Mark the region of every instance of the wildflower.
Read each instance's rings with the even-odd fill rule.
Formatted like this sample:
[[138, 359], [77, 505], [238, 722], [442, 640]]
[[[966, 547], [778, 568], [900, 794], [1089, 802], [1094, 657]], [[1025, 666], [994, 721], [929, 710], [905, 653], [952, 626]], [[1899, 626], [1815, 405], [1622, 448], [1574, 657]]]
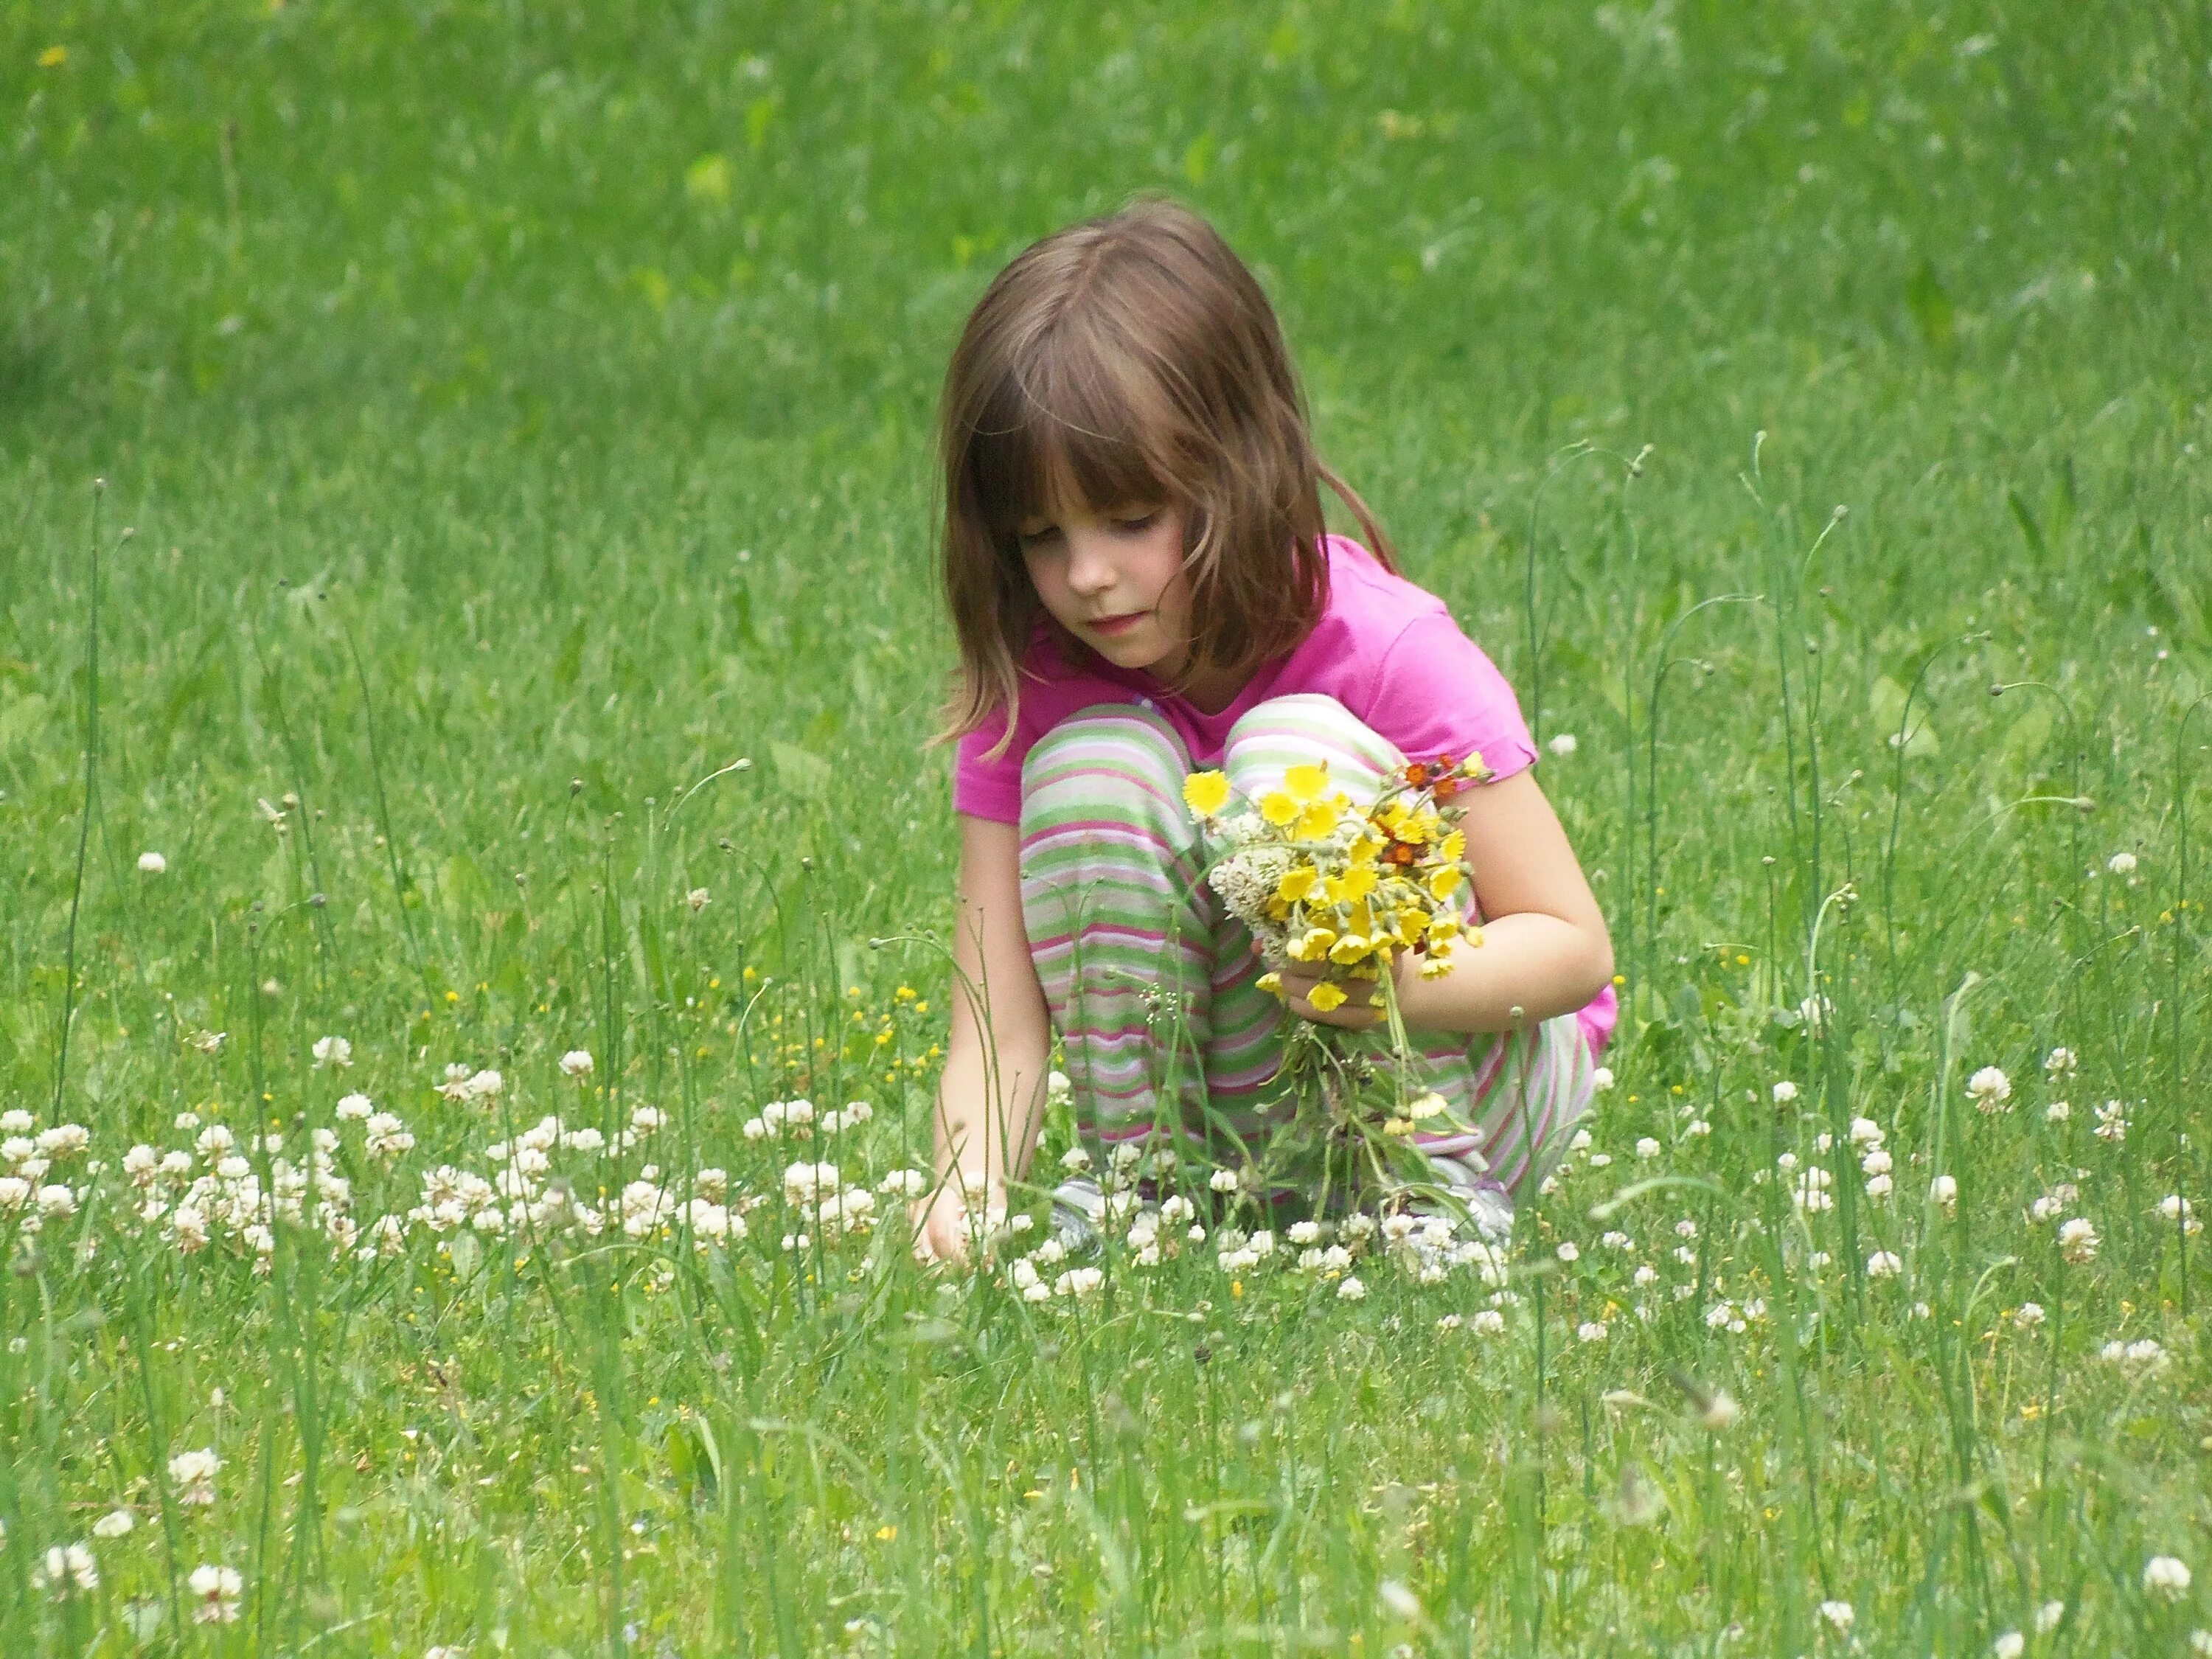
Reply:
[[1726, 1390], [1714, 1389], [1708, 1394], [1700, 1405], [1698, 1415], [1703, 1426], [1711, 1432], [1723, 1432], [1731, 1428], [1741, 1419], [1741, 1407]]
[[1684, 1131], [1686, 1135], [1695, 1138], [1703, 1138], [1711, 1135], [1711, 1127], [1710, 1122], [1701, 1118], [1695, 1118], [1686, 1124]]
[[2026, 1650], [2026, 1639], [2018, 1631], [2008, 1631], [1996, 1637], [1992, 1644], [1993, 1659], [2021, 1659]]
[[1595, 1343], [1606, 1340], [1608, 1332], [1607, 1324], [1601, 1321], [1588, 1321], [1579, 1324], [1577, 1328], [1577, 1340], [1584, 1343]]
[[2055, 1079], [2078, 1071], [2078, 1056], [2069, 1048], [2060, 1046], [2051, 1049], [2044, 1062], [2044, 1069], [2047, 1078]]
[[1954, 1177], [1947, 1174], [1936, 1176], [1931, 1182], [1929, 1197], [1948, 1215], [1955, 1213], [1958, 1194], [1958, 1186]]
[[2109, 1100], [2095, 1109], [2096, 1123], [2092, 1133], [2112, 1145], [2118, 1145], [2124, 1141], [2130, 1126], [2123, 1103], [2118, 1100]]
[[2142, 1587], [2145, 1594], [2156, 1595], [2169, 1601], [2178, 1601], [2189, 1591], [2191, 1582], [2191, 1572], [2184, 1562], [2172, 1556], [2153, 1556], [2147, 1561], [2142, 1572]]
[[2100, 1358], [2140, 1378], [2158, 1375], [2168, 1368], [2172, 1362], [2170, 1354], [2155, 1340], [2143, 1339], [2131, 1343], [2113, 1340], [2104, 1345], [2100, 1352]]
[[2031, 1301], [2022, 1304], [2012, 1315], [2013, 1322], [2021, 1329], [2032, 1329], [2045, 1322], [2045, 1312], [2039, 1304]]
[[216, 1031], [202, 1029], [195, 1032], [188, 1040], [190, 1045], [203, 1054], [212, 1054], [218, 1051], [227, 1038], [227, 1032]]
[[1474, 1314], [1469, 1321], [1470, 1328], [1480, 1334], [1492, 1336], [1503, 1334], [1505, 1328], [1504, 1317], [1501, 1310], [1494, 1308], [1482, 1310]]
[[1885, 1139], [1885, 1133], [1878, 1123], [1863, 1116], [1854, 1116], [1850, 1121], [1847, 1138], [1853, 1146], [1865, 1146], [1879, 1148]]
[[1592, 1078], [1594, 1091], [1597, 1093], [1609, 1092], [1615, 1085], [1615, 1075], [1609, 1067], [1601, 1066], [1595, 1068]]
[[311, 1048], [315, 1066], [319, 1069], [327, 1066], [349, 1067], [352, 1065], [352, 1048], [349, 1040], [342, 1036], [326, 1036], [315, 1041]]
[[2078, 1217], [2067, 1220], [2060, 1229], [2059, 1242], [2064, 1261], [2075, 1265], [2084, 1264], [2095, 1259], [2100, 1241], [2094, 1227], [2087, 1218]]
[[1820, 1603], [1818, 1609], [1819, 1614], [1839, 1634], [1848, 1633], [1855, 1620], [1855, 1611], [1850, 1602], [1837, 1600], [1826, 1600]]
[[136, 1515], [129, 1509], [118, 1508], [102, 1516], [94, 1522], [91, 1529], [94, 1536], [104, 1540], [110, 1540], [126, 1535], [135, 1528]]
[[1869, 1256], [1866, 1265], [1866, 1272], [1869, 1278], [1893, 1278], [1901, 1273], [1903, 1265], [1899, 1257], [1891, 1251], [1878, 1250]]
[[1091, 1266], [1072, 1269], [1060, 1275], [1054, 1282], [1054, 1293], [1063, 1297], [1082, 1297], [1095, 1292], [1103, 1283], [1103, 1274], [1100, 1269]]
[[1969, 1098], [1983, 1113], [1995, 1113], [2007, 1109], [2012, 1092], [2012, 1085], [2007, 1074], [2000, 1068], [1991, 1066], [1978, 1069], [1968, 1079], [1966, 1091]]
[[41, 1563], [31, 1571], [33, 1587], [51, 1589], [58, 1600], [69, 1595], [73, 1590], [88, 1593], [97, 1588], [100, 1582], [96, 1562], [88, 1545], [76, 1543], [48, 1548]]
[[369, 1096], [362, 1093], [354, 1092], [341, 1097], [335, 1109], [335, 1115], [341, 1121], [365, 1121], [372, 1113], [373, 1103]]
[[1869, 1176], [1886, 1176], [1894, 1168], [1892, 1157], [1886, 1148], [1876, 1146], [1866, 1153], [1861, 1160], [1862, 1172]]
[[1635, 1152], [1638, 1158], [1646, 1160], [1658, 1157], [1662, 1150], [1661, 1143], [1652, 1137], [1642, 1137], [1636, 1142]]
[[1778, 1105], [1785, 1105], [1795, 1102], [1799, 1097], [1798, 1087], [1794, 1081], [1784, 1079], [1773, 1084], [1771, 1091], [1772, 1100]]
[[1184, 781], [1183, 795], [1186, 805], [1200, 818], [1211, 820], [1218, 817], [1229, 801], [1231, 788], [1225, 775], [1217, 770], [1206, 770], [1190, 774]]
[[1561, 732], [1555, 735], [1548, 741], [1547, 747], [1554, 756], [1565, 757], [1574, 755], [1577, 747], [1577, 739], [1573, 732]]
[[239, 1616], [238, 1600], [243, 1580], [235, 1568], [204, 1563], [192, 1571], [186, 1580], [194, 1601], [194, 1621], [199, 1623], [234, 1623]]
[[143, 873], [149, 875], [160, 875], [166, 872], [167, 864], [165, 856], [159, 852], [149, 850], [139, 854], [137, 863], [138, 870]]
[[557, 1062], [559, 1069], [563, 1075], [573, 1079], [589, 1076], [594, 1069], [594, 1060], [589, 1050], [579, 1048], [564, 1053]]
[[1560, 1242], [1556, 1252], [1559, 1260], [1565, 1263], [1572, 1263], [1579, 1259], [1580, 1254], [1578, 1246], [1571, 1240]]
[[2159, 1214], [2166, 1221], [2179, 1223], [2185, 1233], [2193, 1235], [2202, 1231], [2202, 1223], [2194, 1215], [2193, 1209], [2186, 1199], [2179, 1194], [2170, 1194], [2160, 1200], [2157, 1207]]
[[215, 1478], [222, 1465], [218, 1455], [211, 1448], [182, 1452], [168, 1460], [169, 1478], [179, 1486], [178, 1501], [185, 1505], [210, 1506], [216, 1501]]
[[1358, 1301], [1364, 1298], [1367, 1292], [1364, 1283], [1355, 1275], [1347, 1274], [1338, 1285], [1337, 1293], [1340, 1299], [1349, 1301]]
[[2038, 1608], [2033, 1621], [2036, 1634], [2048, 1634], [2063, 1620], [2066, 1609], [2066, 1603], [2059, 1599], [2043, 1602]]
[[2047, 1121], [2057, 1122], [2064, 1121], [2070, 1117], [2070, 1103], [2064, 1100], [2054, 1100], [2047, 1104], [2045, 1109], [2045, 1115]]
[[2137, 870], [2138, 861], [2135, 854], [2124, 850], [2111, 855], [2106, 863], [2106, 868], [2112, 874], [2124, 876], [2131, 875]]
[[1231, 1194], [1237, 1190], [1239, 1180], [1237, 1171], [1225, 1168], [1212, 1170], [1208, 1178], [1208, 1188], [1215, 1193]]
[[415, 1138], [397, 1115], [390, 1113], [374, 1113], [365, 1121], [364, 1147], [372, 1155], [394, 1159], [415, 1146]]

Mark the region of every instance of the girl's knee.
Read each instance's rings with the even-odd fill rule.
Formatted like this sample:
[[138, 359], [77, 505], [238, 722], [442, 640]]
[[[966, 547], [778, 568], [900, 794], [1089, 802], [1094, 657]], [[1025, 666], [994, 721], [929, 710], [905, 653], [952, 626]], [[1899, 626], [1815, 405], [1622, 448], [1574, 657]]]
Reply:
[[1100, 704], [1082, 709], [1051, 727], [1031, 748], [1021, 769], [1022, 826], [1024, 835], [1076, 810], [1088, 818], [1152, 820], [1164, 809], [1182, 817], [1182, 787], [1191, 768], [1188, 749], [1169, 722], [1155, 710], [1134, 705]]
[[1232, 726], [1224, 744], [1224, 770], [1240, 789], [1269, 781], [1297, 760], [1330, 760], [1344, 781], [1352, 781], [1363, 769], [1378, 780], [1404, 761], [1395, 746], [1360, 720], [1335, 697], [1322, 693], [1299, 693], [1267, 699], [1249, 708]]

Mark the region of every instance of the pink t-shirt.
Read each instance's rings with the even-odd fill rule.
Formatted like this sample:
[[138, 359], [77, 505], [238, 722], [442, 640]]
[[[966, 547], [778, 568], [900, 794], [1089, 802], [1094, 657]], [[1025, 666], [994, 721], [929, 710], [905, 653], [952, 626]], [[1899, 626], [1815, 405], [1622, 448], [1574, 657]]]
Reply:
[[1324, 538], [1329, 586], [1325, 610], [1307, 637], [1286, 655], [1263, 665], [1237, 697], [1218, 714], [1202, 712], [1146, 671], [1121, 669], [1082, 647], [1079, 663], [1067, 662], [1041, 619], [1023, 667], [1042, 678], [1023, 678], [1014, 737], [995, 760], [982, 757], [1005, 731], [1002, 719], [968, 734], [958, 742], [954, 787], [955, 811], [1001, 822], [1019, 822], [1021, 766], [1031, 746], [1048, 730], [1081, 708], [1101, 703], [1141, 703], [1156, 708], [1182, 738], [1196, 766], [1218, 765], [1230, 728], [1246, 710], [1271, 696], [1298, 693], [1328, 694], [1411, 759], [1478, 753], [1500, 779], [1527, 768], [1537, 757], [1513, 691], [1490, 659], [1462, 632], [1441, 599], [1387, 570], [1358, 542], [1333, 535]]

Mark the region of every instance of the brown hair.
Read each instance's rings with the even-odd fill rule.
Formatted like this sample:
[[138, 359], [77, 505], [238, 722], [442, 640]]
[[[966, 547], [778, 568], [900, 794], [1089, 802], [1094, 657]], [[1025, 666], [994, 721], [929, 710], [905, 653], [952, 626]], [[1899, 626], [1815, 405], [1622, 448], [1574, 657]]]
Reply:
[[943, 581], [961, 656], [959, 678], [932, 745], [958, 738], [1000, 713], [1006, 731], [991, 753], [1000, 753], [1013, 732], [1021, 662], [1039, 617], [1071, 653], [1076, 643], [1044, 611], [1028, 575], [1014, 530], [1027, 517], [1050, 510], [1055, 481], [1065, 480], [1094, 507], [1162, 500], [1183, 505], [1194, 633], [1177, 690], [1217, 672], [1242, 678], [1302, 641], [1322, 613], [1328, 592], [1319, 483], [1327, 483], [1352, 510], [1377, 559], [1395, 572], [1394, 553], [1364, 503], [1313, 451], [1303, 398], [1271, 306], [1252, 274], [1206, 220], [1172, 201], [1146, 196], [1115, 213], [1068, 227], [1030, 246], [995, 277], [971, 313], [949, 365], [939, 426], [944, 483]]

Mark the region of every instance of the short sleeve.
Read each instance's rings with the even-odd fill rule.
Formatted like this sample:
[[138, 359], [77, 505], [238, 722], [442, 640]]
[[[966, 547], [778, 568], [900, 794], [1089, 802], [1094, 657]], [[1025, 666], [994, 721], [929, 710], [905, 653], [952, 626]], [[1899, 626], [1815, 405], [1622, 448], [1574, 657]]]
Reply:
[[1466, 636], [1447, 612], [1433, 611], [1417, 617], [1403, 629], [1385, 653], [1377, 671], [1375, 696], [1365, 722], [1412, 759], [1430, 759], [1447, 753], [1458, 759], [1477, 752], [1497, 779], [1526, 769], [1538, 757], [1512, 688], [1486, 654]]
[[1025, 750], [1018, 728], [1013, 739], [995, 759], [984, 758], [1006, 729], [1002, 717], [994, 716], [976, 730], [965, 733], [957, 743], [952, 805], [956, 811], [1008, 823], [1019, 822], [1021, 770]]

